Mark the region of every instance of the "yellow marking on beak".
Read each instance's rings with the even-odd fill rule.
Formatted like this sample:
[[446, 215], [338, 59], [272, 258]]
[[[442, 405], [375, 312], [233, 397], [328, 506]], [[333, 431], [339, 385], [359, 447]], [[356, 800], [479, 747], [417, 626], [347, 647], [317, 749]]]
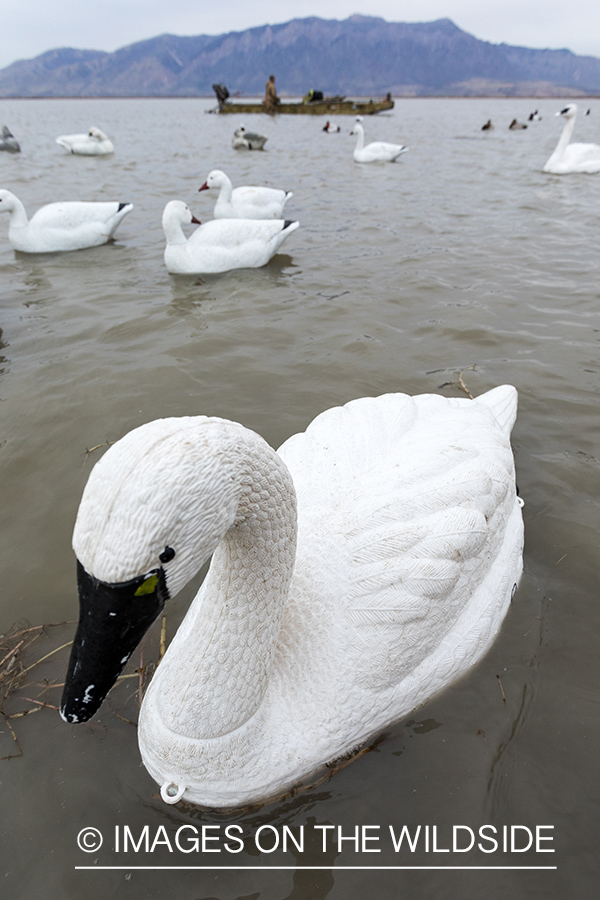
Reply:
[[135, 596], [141, 596], [154, 593], [156, 586], [158, 582], [158, 574], [153, 574], [146, 579], [135, 592]]

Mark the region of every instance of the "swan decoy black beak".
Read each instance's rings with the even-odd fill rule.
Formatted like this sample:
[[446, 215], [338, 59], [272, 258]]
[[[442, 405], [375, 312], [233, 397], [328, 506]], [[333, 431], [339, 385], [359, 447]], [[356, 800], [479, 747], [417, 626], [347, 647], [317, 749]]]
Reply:
[[156, 569], [145, 575], [120, 584], [106, 584], [89, 575], [78, 561], [77, 568], [77, 579], [80, 604], [80, 618], [73, 644], [60, 709], [61, 718], [70, 723], [86, 722], [96, 713], [141, 639], [161, 612], [169, 595], [163, 568]]

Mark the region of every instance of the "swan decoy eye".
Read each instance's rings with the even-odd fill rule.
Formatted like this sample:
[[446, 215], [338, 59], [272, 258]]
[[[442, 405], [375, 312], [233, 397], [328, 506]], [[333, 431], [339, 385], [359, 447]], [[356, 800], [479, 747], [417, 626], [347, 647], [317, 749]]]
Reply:
[[176, 556], [176, 552], [172, 547], [166, 546], [164, 550], [160, 553], [159, 558], [160, 562], [164, 564], [169, 562]]

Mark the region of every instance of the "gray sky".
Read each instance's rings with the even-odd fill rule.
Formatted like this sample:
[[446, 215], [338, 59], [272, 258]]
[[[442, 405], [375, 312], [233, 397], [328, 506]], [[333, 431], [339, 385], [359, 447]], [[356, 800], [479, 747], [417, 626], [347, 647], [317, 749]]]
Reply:
[[344, 19], [356, 12], [381, 17], [389, 21], [418, 22], [447, 17], [463, 30], [483, 40], [535, 48], [567, 48], [578, 54], [600, 56], [599, 7], [595, 0], [572, 0], [566, 9], [563, 0], [439, 0], [340, 0], [280, 0], [275, 4], [270, 0], [228, 0], [221, 4], [204, 0], [58, 0], [0, 0], [0, 28], [2, 35], [0, 50], [0, 69], [18, 59], [30, 58], [56, 46], [113, 51], [128, 44], [167, 32], [180, 35], [217, 34], [314, 15], [331, 19]]

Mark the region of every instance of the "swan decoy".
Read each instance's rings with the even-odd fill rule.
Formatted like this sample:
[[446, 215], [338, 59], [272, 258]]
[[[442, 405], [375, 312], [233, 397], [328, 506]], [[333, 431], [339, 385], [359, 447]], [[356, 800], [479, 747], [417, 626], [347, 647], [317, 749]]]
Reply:
[[[175, 200], [168, 203], [163, 212], [162, 223], [166, 241], [164, 260], [169, 272], [175, 274], [202, 274], [219, 273], [240, 268], [255, 268], [265, 265], [275, 254], [284, 240], [300, 226], [298, 222], [279, 220], [235, 219], [216, 219], [202, 224], [194, 217], [186, 204], [182, 201]], [[187, 224], [196, 224], [200, 226], [186, 239], [182, 226]]]
[[575, 173], [594, 174], [600, 172], [600, 146], [592, 143], [570, 143], [575, 124], [577, 113], [577, 104], [570, 104], [555, 115], [565, 117], [565, 123], [555, 150], [543, 167], [544, 172], [552, 174], [566, 174]]
[[318, 415], [305, 431], [288, 439], [277, 452], [255, 433], [235, 422], [205, 416], [161, 419], [136, 428], [111, 447], [92, 470], [80, 504], [73, 535], [81, 610], [61, 703], [61, 715], [68, 723], [86, 722], [96, 713], [135, 647], [169, 598], [175, 596], [212, 554], [209, 572], [158, 668], [142, 703], [138, 732], [142, 760], [167, 801], [223, 808], [264, 801], [314, 777], [323, 765], [348, 757], [471, 667], [489, 649], [507, 611], [522, 571], [523, 523], [509, 438], [517, 407], [516, 389], [506, 384], [473, 399], [396, 393], [356, 400]]
[[83, 249], [103, 244], [112, 239], [121, 221], [133, 208], [133, 204], [113, 201], [103, 202], [72, 201], [51, 203], [40, 208], [29, 220], [23, 203], [10, 191], [2, 189], [0, 193], [0, 212], [8, 212], [10, 216], [8, 238], [14, 250], [30, 253], [60, 252]]
[[353, 132], [351, 134], [357, 133], [357, 142], [353, 154], [354, 160], [357, 162], [366, 163], [380, 161], [385, 161], [392, 162], [409, 149], [405, 146], [392, 144], [387, 142], [374, 142], [370, 143], [365, 146], [364, 141], [365, 137], [364, 128], [362, 124], [363, 118], [359, 115], [356, 120]]
[[517, 119], [513, 119], [509, 126], [509, 130], [523, 130], [527, 129], [527, 125], [523, 123], [520, 123]]
[[234, 189], [228, 176], [222, 170], [212, 170], [208, 175], [206, 181], [200, 186], [199, 191], [215, 188], [219, 190], [213, 213], [215, 218], [283, 219], [283, 209], [286, 202], [293, 196], [292, 192], [260, 186], [241, 186]]
[[245, 127], [242, 124], [234, 133], [232, 141], [232, 145], [234, 149], [262, 150], [268, 138], [266, 136], [256, 133], [246, 131]]
[[0, 151], [5, 151], [11, 153], [15, 153], [20, 152], [20, 146], [18, 142], [5, 124], [2, 130], [2, 135], [0, 138]]
[[106, 134], [93, 125], [89, 130], [87, 134], [75, 134], [59, 136], [55, 141], [71, 154], [80, 155], [93, 156], [108, 155], [114, 153], [114, 146]]

